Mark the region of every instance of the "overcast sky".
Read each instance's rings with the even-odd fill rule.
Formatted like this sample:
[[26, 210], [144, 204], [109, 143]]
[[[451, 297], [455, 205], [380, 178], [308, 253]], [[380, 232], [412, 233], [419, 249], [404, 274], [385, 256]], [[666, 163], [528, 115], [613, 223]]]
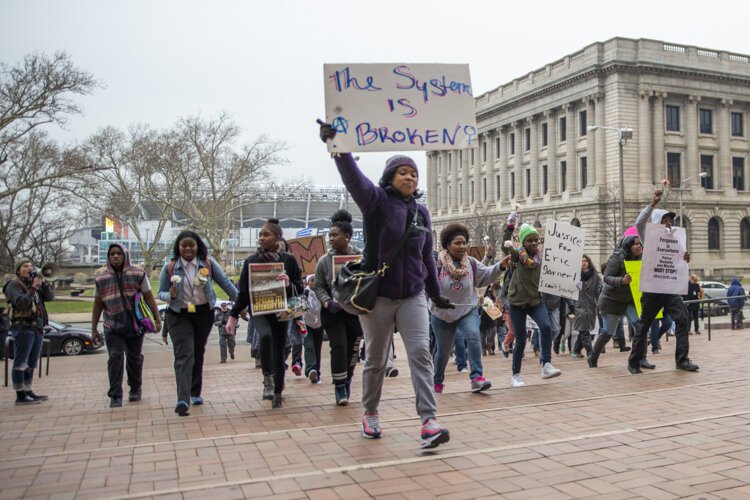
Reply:
[[[324, 115], [323, 64], [380, 62], [427, 63], [469, 63], [476, 96], [589, 45], [615, 37], [648, 38], [750, 55], [750, 39], [747, 35], [748, 6], [742, 2], [573, 1], [569, 2], [432, 1], [382, 0], [377, 2], [341, 1], [225, 1], [97, 0], [65, 1], [3, 0], [0, 4], [0, 62], [15, 64], [31, 51], [67, 51], [77, 65], [93, 74], [104, 86], [81, 100], [85, 114], [71, 119], [66, 131], [54, 131], [54, 137], [66, 142], [82, 141], [102, 126], [112, 125], [124, 129], [137, 121], [159, 129], [173, 125], [180, 117], [197, 114], [210, 118], [226, 110], [243, 129], [243, 142], [265, 133], [288, 144], [289, 166], [275, 170], [281, 180], [300, 173], [321, 184], [340, 184], [336, 169], [318, 137], [315, 119]], [[371, 178], [378, 179], [386, 157], [393, 153], [361, 154], [360, 165]], [[423, 152], [411, 152], [422, 168], [426, 164]]]

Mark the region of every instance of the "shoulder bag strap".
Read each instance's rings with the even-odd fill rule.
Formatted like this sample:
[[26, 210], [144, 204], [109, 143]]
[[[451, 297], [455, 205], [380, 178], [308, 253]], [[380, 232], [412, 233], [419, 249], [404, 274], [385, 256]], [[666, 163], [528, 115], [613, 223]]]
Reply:
[[402, 248], [405, 242], [409, 235], [410, 231], [417, 223], [417, 217], [419, 212], [418, 205], [415, 209], [414, 216], [411, 222], [407, 227], [404, 233], [389, 258], [383, 264], [382, 268], [377, 272], [382, 276], [385, 272], [390, 266], [390, 264]]
[[141, 332], [136, 319], [133, 312], [133, 308], [128, 302], [125, 295], [122, 282], [122, 272], [119, 277], [115, 272], [115, 277], [119, 288], [121, 301], [131, 320], [136, 334], [140, 334]]

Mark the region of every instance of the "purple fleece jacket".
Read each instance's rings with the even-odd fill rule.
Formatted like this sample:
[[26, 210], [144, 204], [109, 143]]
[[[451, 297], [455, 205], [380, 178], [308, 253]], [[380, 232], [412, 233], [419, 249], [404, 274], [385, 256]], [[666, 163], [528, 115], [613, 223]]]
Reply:
[[351, 154], [347, 153], [335, 157], [336, 164], [344, 183], [355, 202], [363, 213], [368, 214], [380, 209], [383, 218], [381, 231], [379, 236], [378, 269], [390, 255], [406, 229], [408, 211], [418, 209], [424, 220], [424, 225], [429, 231], [419, 231], [418, 237], [409, 237], [400, 252], [396, 256], [379, 284], [378, 295], [392, 299], [406, 299], [426, 290], [428, 298], [432, 298], [440, 295], [436, 266], [432, 251], [433, 242], [429, 211], [412, 198], [407, 201], [397, 192], [390, 188], [384, 189], [374, 184], [359, 169]]

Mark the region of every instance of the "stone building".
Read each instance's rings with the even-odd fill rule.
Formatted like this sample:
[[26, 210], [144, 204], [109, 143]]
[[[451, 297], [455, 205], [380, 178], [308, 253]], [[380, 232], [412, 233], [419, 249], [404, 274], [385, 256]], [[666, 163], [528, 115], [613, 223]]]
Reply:
[[554, 218], [579, 225], [586, 230], [586, 251], [597, 264], [607, 258], [620, 231], [619, 219], [620, 173], [619, 129], [632, 129], [632, 138], [625, 140], [622, 150], [625, 226], [630, 226], [663, 177], [672, 180], [662, 206], [678, 213], [681, 194], [692, 269], [704, 278], [726, 279], [735, 275], [750, 275], [750, 237], [749, 134], [747, 124], [750, 110], [750, 56], [647, 39], [615, 38], [588, 46], [475, 98], [479, 137], [473, 149], [427, 153], [429, 205], [437, 234], [447, 222], [466, 221], [478, 232], [472, 236], [477, 245], [486, 233], [496, 240], [504, 218], [516, 203], [525, 222]]

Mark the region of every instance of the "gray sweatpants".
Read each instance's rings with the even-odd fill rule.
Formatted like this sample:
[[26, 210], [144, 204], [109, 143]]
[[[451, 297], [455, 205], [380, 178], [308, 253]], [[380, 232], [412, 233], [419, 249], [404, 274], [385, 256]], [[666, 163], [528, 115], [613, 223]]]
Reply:
[[363, 329], [366, 353], [365, 364], [363, 371], [363, 388], [362, 401], [365, 411], [374, 411], [378, 409], [384, 380], [387, 360], [395, 326], [400, 333], [404, 343], [411, 373], [412, 382], [416, 397], [416, 409], [423, 422], [430, 418], [436, 417], [436, 403], [433, 384], [433, 363], [429, 348], [429, 324], [427, 302], [425, 295], [421, 293], [407, 299], [399, 300], [378, 297], [372, 313], [360, 316], [361, 325]]

